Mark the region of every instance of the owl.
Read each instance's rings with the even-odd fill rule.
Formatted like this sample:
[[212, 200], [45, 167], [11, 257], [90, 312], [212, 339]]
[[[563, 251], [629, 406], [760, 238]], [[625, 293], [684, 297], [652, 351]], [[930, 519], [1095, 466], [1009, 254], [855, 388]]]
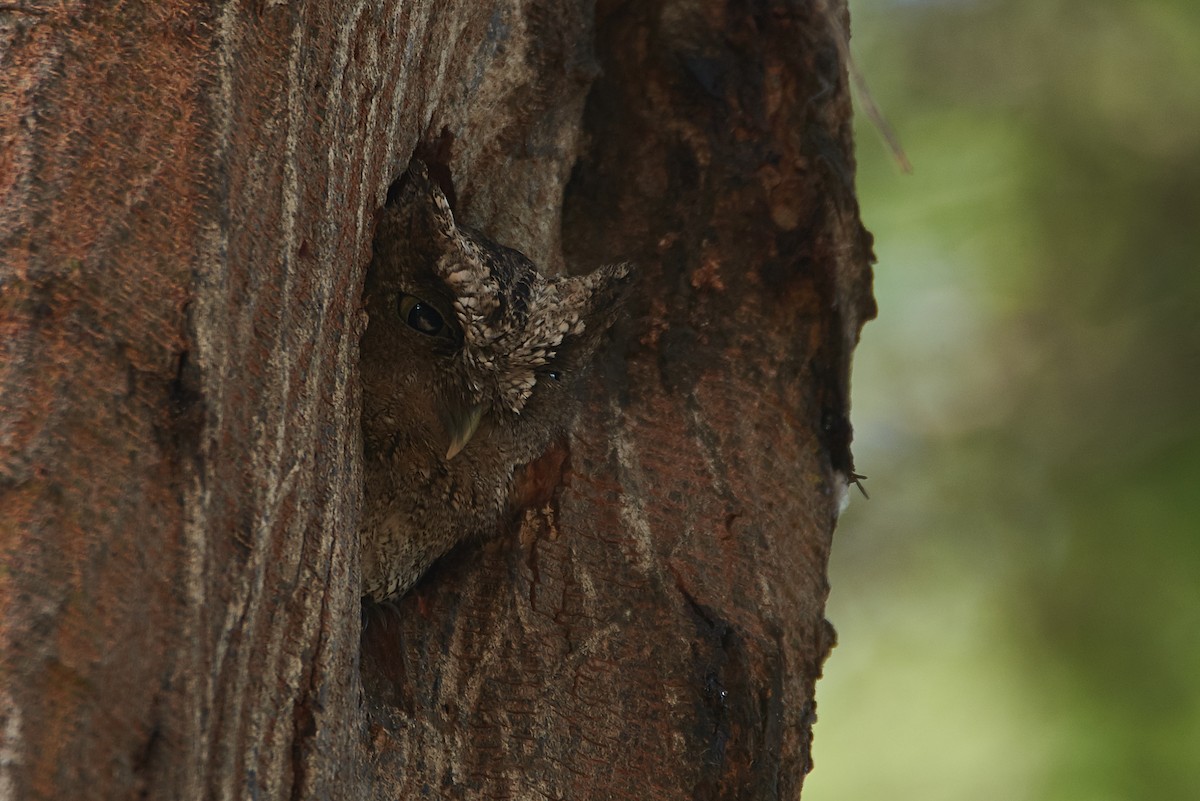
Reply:
[[361, 535], [363, 595], [378, 602], [404, 594], [436, 559], [462, 540], [496, 531], [508, 509], [515, 471], [539, 457], [572, 423], [577, 405], [572, 392], [617, 313], [629, 275], [625, 265], [606, 266], [581, 277], [546, 277], [522, 254], [457, 224], [446, 197], [420, 161], [414, 161], [401, 181], [399, 193], [381, 212], [364, 293], [367, 324], [360, 346], [365, 487]]

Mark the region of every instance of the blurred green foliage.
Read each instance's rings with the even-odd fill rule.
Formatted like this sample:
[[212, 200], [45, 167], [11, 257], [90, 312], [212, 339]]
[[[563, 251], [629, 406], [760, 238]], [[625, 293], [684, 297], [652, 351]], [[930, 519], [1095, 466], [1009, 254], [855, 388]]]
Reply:
[[916, 172], [904, 177], [865, 119], [858, 120], [859, 188], [864, 220], [877, 236], [879, 319], [866, 327], [854, 368], [855, 454], [872, 499], [854, 498], [835, 536], [828, 614], [840, 637], [818, 689], [815, 761], [803, 795], [807, 801], [1196, 799], [1200, 793], [1200, 7], [1196, 0], [981, 1], [852, 0], [855, 58], [903, 141]]

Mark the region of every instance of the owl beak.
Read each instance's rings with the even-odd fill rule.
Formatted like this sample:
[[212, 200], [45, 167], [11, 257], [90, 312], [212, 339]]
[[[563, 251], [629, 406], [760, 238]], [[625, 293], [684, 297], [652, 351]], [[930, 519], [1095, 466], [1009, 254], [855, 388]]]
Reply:
[[449, 447], [445, 457], [448, 462], [463, 450], [478, 429], [483, 413], [483, 405], [476, 404], [458, 413], [448, 414], [447, 427], [447, 432], [449, 436]]

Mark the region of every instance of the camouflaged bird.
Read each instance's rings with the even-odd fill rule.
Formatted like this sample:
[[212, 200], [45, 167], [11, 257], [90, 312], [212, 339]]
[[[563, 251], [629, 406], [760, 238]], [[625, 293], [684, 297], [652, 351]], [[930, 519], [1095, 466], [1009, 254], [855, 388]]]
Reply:
[[552, 440], [565, 432], [575, 417], [572, 389], [614, 319], [629, 271], [623, 265], [604, 267], [584, 276], [544, 277], [525, 256], [457, 224], [446, 198], [420, 161], [411, 163], [396, 199], [381, 212], [365, 289], [368, 323], [361, 342], [365, 487], [362, 547], [363, 594], [377, 602], [403, 594], [437, 558], [465, 538], [495, 531], [507, 509], [515, 470], [542, 455]]

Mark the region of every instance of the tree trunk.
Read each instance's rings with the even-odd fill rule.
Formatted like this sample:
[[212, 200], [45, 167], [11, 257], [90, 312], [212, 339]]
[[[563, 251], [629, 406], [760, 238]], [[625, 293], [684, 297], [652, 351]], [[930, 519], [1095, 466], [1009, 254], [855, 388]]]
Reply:
[[[829, 542], [850, 462], [847, 405], [848, 360], [862, 322], [871, 316], [869, 239], [858, 222], [841, 28], [819, 2], [716, 0], [587, 3], [562, 0], [143, 3], [19, 2], [0, 4], [0, 648], [0, 798], [796, 798], [808, 766], [814, 683], [833, 637], [823, 615]], [[463, 221], [558, 271], [629, 259], [641, 276], [628, 312], [600, 359], [577, 430], [524, 475], [526, 509], [494, 538], [458, 548], [397, 604], [360, 612], [357, 533], [362, 479], [357, 368], [360, 296], [376, 211], [415, 150], [451, 171]]]

